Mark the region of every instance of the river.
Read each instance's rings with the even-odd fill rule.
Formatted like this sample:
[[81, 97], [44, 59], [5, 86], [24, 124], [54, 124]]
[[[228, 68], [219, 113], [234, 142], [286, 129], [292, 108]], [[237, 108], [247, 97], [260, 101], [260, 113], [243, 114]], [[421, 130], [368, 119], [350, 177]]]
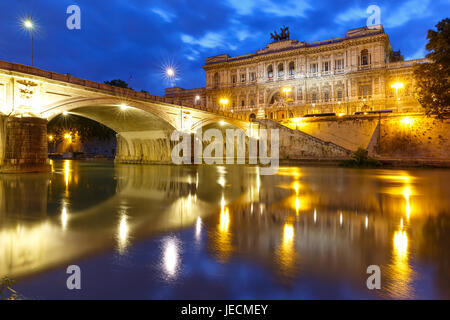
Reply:
[[[259, 167], [243, 166], [154, 166], [120, 165], [109, 162], [66, 161], [52, 161], [52, 172], [48, 174], [0, 175], [0, 277], [9, 276], [17, 281], [14, 287], [24, 299], [419, 299], [450, 298], [450, 170], [413, 169], [409, 170], [373, 169], [364, 170], [321, 166], [281, 166], [276, 176], [261, 176]], [[81, 268], [81, 290], [67, 290], [67, 267], [75, 264]], [[381, 269], [381, 290], [368, 290], [366, 282], [369, 276], [366, 269], [374, 264]]]

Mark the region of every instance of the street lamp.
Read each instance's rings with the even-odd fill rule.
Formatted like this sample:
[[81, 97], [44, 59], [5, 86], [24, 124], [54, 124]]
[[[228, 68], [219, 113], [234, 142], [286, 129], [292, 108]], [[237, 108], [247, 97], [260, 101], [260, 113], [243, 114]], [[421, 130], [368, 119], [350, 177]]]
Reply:
[[229, 99], [227, 98], [221, 98], [220, 101], [219, 101], [222, 106], [222, 107], [225, 111], [226, 106], [229, 104]]
[[404, 88], [404, 83], [400, 82], [396, 82], [391, 85], [391, 88], [395, 89], [396, 93], [397, 107], [397, 112], [399, 112], [399, 104], [400, 98], [398, 96], [398, 90]]
[[172, 67], [167, 67], [165, 70], [165, 76], [169, 81], [171, 86], [174, 87], [175, 85], [176, 70]]
[[287, 87], [286, 87], [282, 89], [282, 91], [285, 95], [286, 99], [292, 90], [291, 88]]
[[289, 100], [289, 96], [291, 91], [292, 91], [292, 88], [288, 87], [284, 87], [283, 89], [282, 87], [282, 93], [284, 94], [285, 98], [285, 108], [286, 108], [288, 115], [287, 113], [286, 118], [290, 117], [289, 116], [288, 103], [292, 101], [293, 100]]
[[32, 17], [30, 17], [25, 20], [24, 19], [23, 25], [28, 31], [29, 29], [31, 41], [31, 66], [33, 66], [33, 34], [34, 24], [31, 18]]
[[174, 69], [169, 67], [168, 69], [167, 67], [166, 73], [169, 78], [173, 78], [175, 75], [175, 71]]
[[72, 135], [70, 133], [66, 133], [64, 136], [64, 138], [70, 145], [72, 142]]

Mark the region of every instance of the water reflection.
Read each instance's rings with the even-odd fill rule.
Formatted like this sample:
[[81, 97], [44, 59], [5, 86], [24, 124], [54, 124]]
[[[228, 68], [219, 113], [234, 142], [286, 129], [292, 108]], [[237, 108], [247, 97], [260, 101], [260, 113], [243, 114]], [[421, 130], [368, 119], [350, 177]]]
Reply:
[[387, 290], [391, 297], [402, 299], [408, 298], [410, 299], [415, 298], [415, 293], [411, 284], [414, 279], [414, 272], [409, 262], [408, 241], [408, 237], [406, 231], [402, 230], [398, 230], [394, 233], [393, 240], [393, 244], [392, 263], [388, 266], [387, 275], [388, 279]]
[[126, 213], [126, 208], [122, 207], [119, 214], [119, 223], [117, 235], [117, 242], [118, 250], [120, 254], [125, 254], [126, 250], [130, 243], [129, 234], [128, 217]]
[[283, 237], [280, 245], [277, 252], [278, 261], [280, 268], [281, 273], [286, 277], [290, 277], [296, 270], [295, 265], [297, 258], [297, 254], [295, 248], [295, 244], [294, 240], [295, 234], [294, 226], [290, 223], [285, 223], [283, 229]]
[[199, 217], [198, 216], [196, 223], [196, 227], [195, 238], [197, 243], [200, 242], [201, 238], [202, 226], [202, 219]]
[[67, 205], [65, 201], [63, 201], [62, 209], [61, 214], [61, 225], [63, 230], [66, 230], [69, 218], [67, 210]]
[[[440, 279], [448, 279], [449, 216], [450, 202], [450, 171], [358, 170], [335, 168], [282, 167], [276, 176], [260, 176], [259, 168], [238, 166], [206, 167], [139, 166], [63, 161], [54, 161], [52, 173], [29, 176], [0, 176], [0, 276], [7, 275], [17, 278], [34, 275], [57, 266], [65, 266], [97, 253], [113, 251], [132, 265], [141, 263], [139, 259], [128, 253], [141, 242], [155, 239], [161, 245], [152, 265], [158, 265], [157, 276], [173, 283], [181, 284], [197, 266], [200, 274], [213, 271], [200, 269], [217, 262], [226, 270], [237, 264], [250, 269], [247, 276], [252, 280], [253, 268], [268, 270], [271, 278], [263, 281], [290, 287], [320, 278], [327, 293], [340, 292], [337, 283], [341, 283], [355, 292], [389, 298], [429, 297], [428, 286], [433, 288], [432, 294], [448, 298], [450, 290]], [[366, 267], [373, 264], [381, 265], [383, 272], [383, 291], [374, 293], [366, 291]], [[209, 285], [240, 286], [213, 277]], [[419, 274], [429, 270], [422, 265], [435, 266], [436, 273]], [[422, 284], [423, 279], [432, 279], [432, 283]], [[183, 229], [192, 233], [183, 238]], [[201, 260], [200, 268], [191, 261]]]
[[169, 280], [173, 280], [177, 275], [179, 271], [180, 267], [180, 251], [181, 249], [179, 241], [176, 237], [168, 237], [163, 240], [163, 252], [162, 265], [163, 271], [165, 275], [165, 279]]

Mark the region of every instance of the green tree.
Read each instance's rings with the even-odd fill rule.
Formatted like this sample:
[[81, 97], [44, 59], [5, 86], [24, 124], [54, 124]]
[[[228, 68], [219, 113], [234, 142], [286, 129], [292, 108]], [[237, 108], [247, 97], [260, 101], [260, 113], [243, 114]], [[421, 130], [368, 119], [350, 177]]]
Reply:
[[74, 115], [61, 115], [56, 117], [49, 122], [47, 128], [48, 134], [53, 136], [56, 141], [62, 141], [66, 133], [73, 135], [78, 134], [78, 135], [83, 143], [93, 138], [97, 138], [101, 140], [109, 140], [115, 138], [115, 132], [109, 128], [95, 121], [82, 117]]
[[116, 80], [106, 81], [104, 82], [105, 84], [122, 88], [134, 90], [130, 87], [129, 87], [128, 83], [120, 79], [114, 79]]
[[415, 94], [425, 111], [427, 115], [434, 115], [441, 119], [450, 112], [450, 19], [446, 18], [436, 25], [437, 31], [429, 29], [427, 37], [429, 41], [425, 48], [430, 52], [427, 56], [430, 62], [417, 65], [414, 70], [414, 74], [416, 82]]
[[[12, 290], [12, 286], [15, 282], [11, 279], [7, 277], [2, 278], [4, 279], [0, 279], [0, 300], [14, 300], [18, 299], [18, 294], [13, 288]], [[2, 298], [5, 294], [5, 292], [8, 296], [7, 297], [2, 299]]]

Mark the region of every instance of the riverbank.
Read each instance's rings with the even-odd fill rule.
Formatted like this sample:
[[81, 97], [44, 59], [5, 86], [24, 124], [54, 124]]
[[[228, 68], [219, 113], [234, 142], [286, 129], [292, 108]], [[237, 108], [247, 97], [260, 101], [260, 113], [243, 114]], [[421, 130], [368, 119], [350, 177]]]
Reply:
[[[381, 164], [380, 168], [445, 168], [443, 169], [450, 168], [450, 160], [434, 159], [396, 159], [376, 158]], [[304, 159], [300, 160], [286, 160], [280, 161], [280, 165], [298, 165], [323, 166], [340, 166], [343, 162], [340, 160], [318, 159]]]

